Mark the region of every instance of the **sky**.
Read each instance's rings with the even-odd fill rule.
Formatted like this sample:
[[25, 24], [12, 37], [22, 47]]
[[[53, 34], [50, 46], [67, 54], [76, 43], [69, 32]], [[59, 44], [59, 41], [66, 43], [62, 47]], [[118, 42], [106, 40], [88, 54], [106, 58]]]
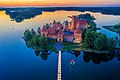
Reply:
[[120, 6], [120, 0], [0, 0], [0, 6]]

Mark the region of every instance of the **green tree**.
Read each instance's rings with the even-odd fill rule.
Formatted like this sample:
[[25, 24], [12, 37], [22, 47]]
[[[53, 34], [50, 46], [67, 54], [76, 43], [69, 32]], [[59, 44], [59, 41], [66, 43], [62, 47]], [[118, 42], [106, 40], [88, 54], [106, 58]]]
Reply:
[[96, 31], [87, 30], [86, 34], [85, 35], [84, 41], [84, 45], [86, 48], [90, 48], [98, 50], [105, 50], [106, 49], [107, 37], [107, 36], [101, 33], [95, 32]]
[[102, 46], [101, 44], [101, 50], [106, 50], [107, 37], [106, 35], [102, 34], [100, 36], [99, 34], [99, 39], [103, 40], [101, 42]]
[[40, 45], [43, 50], [47, 50], [48, 42], [46, 37], [45, 36], [41, 36], [40, 41]]
[[91, 28], [96, 31], [97, 30], [95, 30], [97, 25], [96, 24], [94, 21], [89, 20], [88, 23], [88, 24], [90, 27]]
[[116, 42], [115, 38], [109, 38], [108, 36], [107, 41], [107, 50], [114, 50], [116, 47]]
[[82, 39], [84, 42], [85, 35], [87, 31], [87, 29], [84, 29], [82, 32]]
[[47, 29], [51, 27], [50, 24], [47, 23], [46, 26]]
[[31, 29], [31, 33], [34, 35], [37, 33], [33, 30], [35, 29]]
[[97, 38], [94, 43], [94, 47], [95, 49], [100, 51], [104, 49], [102, 48], [104, 48], [102, 39], [98, 38]]
[[31, 30], [26, 30], [24, 33], [24, 38], [26, 41], [30, 41], [32, 39], [32, 35], [30, 31]]
[[94, 42], [95, 38], [94, 33], [96, 32], [88, 30], [87, 31], [85, 35], [84, 42], [84, 46], [87, 48], [93, 48], [94, 46]]
[[40, 35], [35, 35], [33, 38], [33, 43], [35, 46], [39, 46], [40, 44]]
[[88, 13], [84, 14], [81, 14], [76, 17], [79, 19], [91, 20], [89, 21], [94, 20], [95, 20], [95, 17], [91, 15]]

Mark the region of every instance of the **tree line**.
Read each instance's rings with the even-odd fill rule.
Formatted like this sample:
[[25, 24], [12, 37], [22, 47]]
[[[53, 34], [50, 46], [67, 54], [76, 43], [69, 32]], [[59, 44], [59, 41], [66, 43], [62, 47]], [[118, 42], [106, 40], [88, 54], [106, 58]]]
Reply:
[[34, 48], [32, 49], [38, 48], [43, 51], [44, 50], [46, 50], [48, 46], [48, 42], [47, 37], [46, 37], [43, 35], [37, 34], [32, 28], [31, 32], [30, 30], [26, 30], [24, 33], [24, 40], [26, 41], [27, 45], [29, 48]]
[[104, 50], [114, 50], [116, 47], [117, 37], [112, 38], [114, 37], [111, 38], [106, 36], [106, 35], [99, 32], [96, 32], [88, 29], [87, 31], [86, 29], [86, 33], [83, 34], [85, 35], [84, 38], [83, 43], [85, 48], [89, 48], [101, 51]]

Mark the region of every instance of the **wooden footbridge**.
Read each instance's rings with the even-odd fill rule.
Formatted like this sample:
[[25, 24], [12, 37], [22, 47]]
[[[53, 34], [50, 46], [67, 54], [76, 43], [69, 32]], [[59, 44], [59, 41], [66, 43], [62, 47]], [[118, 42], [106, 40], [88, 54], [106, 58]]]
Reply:
[[57, 80], [61, 80], [61, 51], [59, 51], [58, 56], [58, 69], [57, 76]]
[[61, 42], [57, 42], [55, 46], [53, 47], [57, 49], [58, 52], [59, 50], [58, 55], [58, 67], [57, 76], [57, 80], [61, 80], [61, 56], [62, 52], [61, 51], [63, 47]]

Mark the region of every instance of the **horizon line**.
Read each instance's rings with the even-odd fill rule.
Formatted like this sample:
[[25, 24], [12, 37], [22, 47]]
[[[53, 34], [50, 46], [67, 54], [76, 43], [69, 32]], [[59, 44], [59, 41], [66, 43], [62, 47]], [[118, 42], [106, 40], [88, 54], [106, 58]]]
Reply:
[[2, 8], [7, 7], [5, 8], [10, 7], [120, 7], [120, 6], [115, 5], [115, 6], [110, 5], [112, 6], [104, 5], [105, 6], [100, 5], [102, 6], [32, 6], [26, 5], [28, 6], [0, 6], [0, 8], [4, 7]]

